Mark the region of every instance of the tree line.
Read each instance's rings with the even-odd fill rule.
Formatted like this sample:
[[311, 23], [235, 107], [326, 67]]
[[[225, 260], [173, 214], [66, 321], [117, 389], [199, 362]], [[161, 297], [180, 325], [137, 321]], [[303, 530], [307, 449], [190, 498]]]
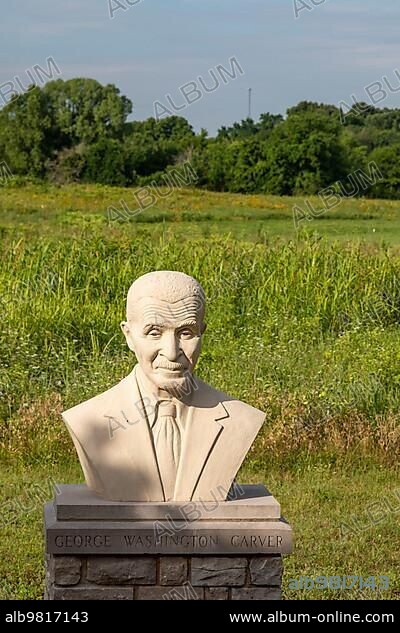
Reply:
[[315, 194], [337, 182], [343, 183], [351, 172], [367, 169], [373, 161], [383, 176], [362, 193], [369, 196], [395, 199], [400, 197], [400, 109], [380, 108], [364, 103], [355, 103], [347, 113], [336, 106], [305, 101], [287, 110], [286, 115], [263, 113], [257, 122], [249, 118], [219, 129], [215, 137], [209, 137], [206, 130], [196, 133], [186, 119], [180, 116], [168, 116], [158, 120], [151, 117], [143, 121], [127, 121], [134, 105], [114, 84], [102, 85], [94, 79], [57, 80], [33, 87], [15, 97], [0, 110], [0, 158], [16, 176], [47, 180], [60, 184], [71, 182], [89, 182], [123, 186], [142, 185], [163, 180], [169, 170], [189, 161], [197, 175], [196, 186], [211, 190], [241, 193], [267, 193], [281, 195]]

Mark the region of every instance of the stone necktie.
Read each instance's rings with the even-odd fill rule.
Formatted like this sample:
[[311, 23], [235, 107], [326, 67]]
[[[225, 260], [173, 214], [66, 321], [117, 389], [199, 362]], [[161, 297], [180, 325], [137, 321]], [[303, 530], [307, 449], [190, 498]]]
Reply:
[[166, 501], [173, 499], [178, 464], [180, 456], [181, 442], [180, 430], [176, 420], [177, 413], [175, 404], [169, 400], [161, 400], [158, 404], [158, 413], [156, 421], [153, 428], [153, 434], [156, 454]]

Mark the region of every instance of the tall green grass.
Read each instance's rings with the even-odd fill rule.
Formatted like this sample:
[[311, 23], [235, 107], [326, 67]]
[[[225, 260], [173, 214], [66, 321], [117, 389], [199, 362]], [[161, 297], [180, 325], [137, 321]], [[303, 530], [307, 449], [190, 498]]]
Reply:
[[384, 249], [372, 252], [368, 247], [332, 245], [313, 238], [270, 245], [239, 242], [230, 238], [194, 240], [173, 238], [105, 237], [94, 229], [92, 237], [61, 241], [51, 238], [2, 242], [0, 281], [2, 317], [0, 344], [0, 376], [1, 408], [0, 446], [4, 457], [26, 461], [63, 459], [72, 450], [59, 416], [60, 411], [109, 387], [128, 372], [133, 363], [118, 327], [123, 318], [127, 288], [136, 277], [153, 269], [183, 270], [199, 279], [209, 298], [207, 317], [208, 325], [198, 372], [208, 382], [268, 412], [266, 426], [252, 454], [255, 461], [272, 448], [273, 454], [296, 455], [301, 451], [320, 450], [346, 452], [351, 444], [376, 453], [379, 459], [394, 460], [400, 443], [398, 421], [400, 385], [400, 258], [392, 256]]

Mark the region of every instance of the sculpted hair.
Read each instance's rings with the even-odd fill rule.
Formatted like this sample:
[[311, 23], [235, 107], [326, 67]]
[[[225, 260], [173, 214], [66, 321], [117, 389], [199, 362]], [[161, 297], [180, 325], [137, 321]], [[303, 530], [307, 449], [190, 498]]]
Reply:
[[135, 305], [138, 300], [144, 297], [152, 297], [172, 304], [178, 302], [185, 302], [185, 300], [195, 300], [199, 314], [203, 320], [205, 313], [205, 294], [203, 288], [197, 280], [190, 276], [178, 271], [154, 271], [141, 276], [135, 280], [130, 287], [127, 295], [126, 310], [127, 321], [133, 320]]

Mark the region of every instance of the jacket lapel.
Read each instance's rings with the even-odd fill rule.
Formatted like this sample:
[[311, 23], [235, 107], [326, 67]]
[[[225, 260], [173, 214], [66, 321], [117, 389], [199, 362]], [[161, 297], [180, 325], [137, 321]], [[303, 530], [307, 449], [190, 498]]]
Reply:
[[119, 478], [123, 474], [124, 487], [134, 486], [138, 492], [141, 499], [149, 501], [163, 499], [163, 492], [150, 430], [142, 405], [135, 374], [135, 369], [121, 383], [114, 400], [110, 405], [109, 410], [104, 412], [105, 417], [110, 416], [110, 424], [113, 424], [112, 417], [117, 421], [114, 423], [115, 429], [110, 440], [110, 456], [117, 457], [119, 463], [112, 466], [117, 469]]
[[185, 430], [183, 438], [181, 457], [178, 468], [174, 497], [175, 501], [187, 501], [191, 499], [204, 467], [215, 443], [222, 432], [224, 428], [223, 420], [230, 416], [222, 403], [218, 403], [210, 408], [202, 408], [198, 406], [191, 406], [187, 417]]

